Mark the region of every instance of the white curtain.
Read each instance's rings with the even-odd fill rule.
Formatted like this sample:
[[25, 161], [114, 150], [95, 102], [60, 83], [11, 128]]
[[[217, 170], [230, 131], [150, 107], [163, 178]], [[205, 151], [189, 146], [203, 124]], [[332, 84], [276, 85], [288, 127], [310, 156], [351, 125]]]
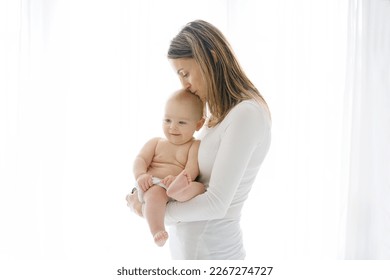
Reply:
[[346, 224], [345, 235], [345, 259], [390, 259], [390, 1], [378, 0], [351, 0], [349, 8], [349, 28], [348, 59], [345, 112], [346, 120], [346, 167], [345, 180], [347, 187]]
[[0, 43], [0, 165], [0, 211], [2, 227], [0, 242], [0, 255], [7, 259], [17, 258], [26, 259], [44, 255], [54, 257], [62, 256], [63, 251], [64, 219], [63, 214], [65, 193], [70, 189], [65, 186], [65, 163], [68, 156], [67, 145], [67, 109], [69, 81], [69, 36], [66, 13], [55, 13], [56, 8], [67, 9], [66, 5], [58, 6], [59, 1], [46, 1], [42, 0], [32, 1], [22, 0], [20, 1], [0, 1], [1, 34]]
[[[5, 259], [82, 260], [107, 258], [111, 260], [156, 261], [170, 258], [167, 248], [156, 248], [150, 238], [145, 221], [128, 212], [124, 198], [133, 183], [132, 161], [142, 144], [151, 137], [161, 135], [160, 116], [164, 99], [180, 85], [166, 58], [169, 41], [185, 23], [200, 18], [212, 22], [222, 30], [231, 42], [244, 69], [269, 102], [273, 119], [273, 142], [244, 210], [242, 222], [248, 260], [269, 259], [295, 259], [386, 258], [384, 242], [389, 225], [384, 214], [387, 206], [384, 199], [389, 192], [388, 163], [388, 94], [388, 57], [385, 35], [385, 14], [388, 1], [372, 1], [380, 4], [383, 20], [369, 21], [376, 32], [356, 33], [367, 37], [348, 37], [348, 1], [287, 1], [230, 0], [185, 2], [176, 0], [162, 1], [128, 1], [2, 0], [0, 8], [1, 22], [0, 57], [0, 212], [2, 227], [0, 234], [0, 256]], [[367, 240], [376, 240], [383, 251], [375, 255], [367, 252], [356, 255], [348, 253], [363, 247], [373, 248]], [[350, 15], [361, 15], [371, 4], [356, 2], [357, 10], [349, 10]], [[375, 46], [375, 55], [358, 60], [363, 42], [370, 52]], [[356, 43], [355, 56], [350, 52], [347, 66], [347, 41]], [[372, 230], [361, 233], [363, 212]], [[369, 204], [357, 204], [355, 196], [363, 193]], [[347, 98], [344, 96], [346, 72], [348, 77]], [[367, 186], [376, 186], [369, 197]], [[362, 242], [358, 232], [369, 238]], [[357, 181], [356, 172], [365, 178]], [[371, 207], [369, 212], [357, 207]]]

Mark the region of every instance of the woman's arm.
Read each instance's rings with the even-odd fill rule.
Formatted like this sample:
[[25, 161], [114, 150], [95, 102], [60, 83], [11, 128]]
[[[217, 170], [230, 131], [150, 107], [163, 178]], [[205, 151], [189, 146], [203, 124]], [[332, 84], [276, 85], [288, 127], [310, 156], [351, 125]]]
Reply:
[[[254, 151], [258, 145], [269, 145], [270, 121], [266, 112], [262, 111], [261, 107], [250, 103], [237, 105], [225, 119], [221, 125], [226, 125], [225, 130], [220, 134], [221, 139], [213, 166], [211, 174], [208, 188], [206, 192], [184, 203], [178, 203], [174, 202], [168, 204], [166, 214], [166, 220], [168, 223], [177, 222], [184, 222], [215, 219], [224, 217], [233, 199], [239, 185], [247, 169], [248, 164]], [[212, 149], [206, 145], [202, 148], [207, 149]], [[209, 153], [206, 149], [204, 153]], [[266, 148], [264, 153], [268, 152]]]

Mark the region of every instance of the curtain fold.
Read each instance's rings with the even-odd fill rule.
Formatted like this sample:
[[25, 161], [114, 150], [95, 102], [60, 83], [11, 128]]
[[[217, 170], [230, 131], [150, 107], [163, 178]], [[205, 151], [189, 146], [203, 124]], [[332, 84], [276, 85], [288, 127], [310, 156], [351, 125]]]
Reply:
[[390, 1], [384, 0], [351, 0], [349, 8], [349, 46], [347, 71], [345, 112], [348, 133], [347, 177], [348, 187], [345, 239], [345, 259], [390, 259]]

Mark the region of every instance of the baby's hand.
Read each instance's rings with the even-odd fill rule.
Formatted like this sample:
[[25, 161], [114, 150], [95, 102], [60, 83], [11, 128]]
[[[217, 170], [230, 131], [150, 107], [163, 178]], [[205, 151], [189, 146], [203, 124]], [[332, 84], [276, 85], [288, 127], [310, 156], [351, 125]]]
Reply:
[[150, 188], [153, 184], [152, 176], [146, 173], [141, 175], [137, 178], [137, 183], [140, 188], [145, 192]]
[[169, 187], [170, 184], [175, 180], [176, 176], [170, 175], [166, 176], [163, 180], [162, 178], [161, 182], [162, 183], [167, 187]]

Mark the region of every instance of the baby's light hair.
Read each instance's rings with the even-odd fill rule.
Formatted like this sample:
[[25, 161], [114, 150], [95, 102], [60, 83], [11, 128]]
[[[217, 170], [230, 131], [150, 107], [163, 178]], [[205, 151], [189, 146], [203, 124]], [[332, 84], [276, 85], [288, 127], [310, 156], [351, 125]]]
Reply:
[[176, 91], [168, 98], [167, 102], [170, 101], [176, 101], [183, 104], [184, 105], [185, 103], [191, 105], [194, 111], [197, 115], [196, 117], [200, 120], [203, 116], [204, 110], [204, 105], [200, 98], [196, 95], [190, 92], [189, 90], [185, 89], [180, 89]]

